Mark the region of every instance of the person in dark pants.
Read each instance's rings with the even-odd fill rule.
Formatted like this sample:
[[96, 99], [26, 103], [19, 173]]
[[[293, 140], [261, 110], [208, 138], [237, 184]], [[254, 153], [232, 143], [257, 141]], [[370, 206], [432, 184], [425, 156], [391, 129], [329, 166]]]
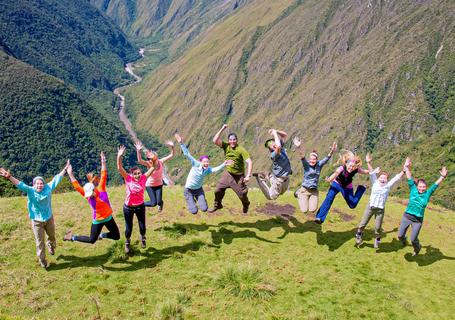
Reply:
[[205, 155], [201, 156], [198, 161], [190, 154], [186, 146], [183, 142], [183, 138], [178, 134], [176, 132], [175, 137], [181, 148], [184, 155], [191, 163], [192, 167], [187, 177], [185, 185], [184, 194], [190, 213], [195, 214], [198, 212], [198, 208], [197, 204], [199, 205], [199, 209], [204, 212], [208, 210], [208, 208], [203, 187], [204, 176], [220, 171], [227, 165], [233, 164], [233, 160], [227, 160], [220, 165], [214, 168], [209, 166], [209, 157]]
[[[219, 209], [223, 208], [222, 201], [227, 188], [231, 188], [237, 195], [241, 201], [243, 206], [243, 213], [247, 213], [249, 208], [250, 202], [247, 195], [248, 191], [247, 183], [249, 182], [252, 171], [252, 161], [248, 152], [242, 147], [238, 145], [238, 140], [235, 133], [230, 133], [228, 136], [228, 142], [223, 142], [220, 137], [223, 131], [228, 127], [225, 123], [220, 130], [214, 136], [213, 141], [215, 144], [224, 150], [226, 160], [233, 160], [233, 164], [227, 167], [227, 171], [224, 171], [216, 187], [214, 206], [207, 211], [214, 212]], [[247, 164], [247, 173], [245, 176], [245, 161]]]
[[157, 158], [157, 154], [150, 150], [145, 149], [147, 161], [143, 160], [140, 152], [143, 147], [142, 143], [138, 142], [135, 144], [137, 156], [137, 160], [140, 164], [145, 166], [149, 168], [153, 166], [154, 160], [156, 164], [156, 168], [154, 171], [146, 181], [146, 191], [150, 199], [150, 201], [143, 202], [146, 207], [153, 207], [158, 206], [158, 212], [162, 212], [164, 204], [163, 199], [163, 185], [164, 163], [169, 160], [173, 158], [174, 154], [174, 144], [170, 141], [168, 141], [164, 144], [169, 148], [170, 152], [167, 156], [160, 159]]
[[142, 172], [137, 166], [130, 169], [130, 175], [126, 172], [122, 165], [122, 157], [125, 150], [125, 146], [120, 146], [118, 150], [117, 159], [117, 168], [122, 177], [124, 178], [126, 186], [126, 198], [124, 203], [123, 210], [125, 221], [125, 235], [126, 239], [125, 246], [125, 252], [130, 254], [130, 239], [133, 227], [133, 218], [135, 214], [137, 216], [141, 237], [141, 244], [142, 248], [146, 248], [146, 226], [145, 215], [144, 194], [147, 178], [152, 174], [156, 167], [156, 161], [153, 162], [153, 167], [152, 165], [144, 175]]
[[436, 182], [431, 187], [427, 189], [427, 185], [425, 179], [419, 179], [415, 182], [410, 171], [411, 161], [408, 157], [407, 159], [404, 168], [410, 190], [409, 202], [402, 219], [398, 233], [398, 239], [406, 246], [406, 233], [410, 225], [412, 228], [410, 239], [414, 250], [413, 256], [417, 255], [421, 251], [421, 246], [418, 238], [423, 222], [425, 209], [432, 195], [436, 190], [440, 184], [447, 176], [448, 172], [446, 167], [442, 167], [440, 171], [440, 176]]
[[[68, 166], [67, 170], [70, 180], [77, 191], [86, 198], [93, 211], [93, 217], [90, 236], [73, 236], [73, 235], [70, 229], [64, 237], [63, 241], [76, 241], [94, 244], [99, 239], [108, 238], [114, 240], [120, 240], [120, 235], [118, 227], [112, 215], [113, 211], [106, 190], [107, 175], [106, 160], [104, 153], [102, 151], [100, 155], [101, 161], [101, 179], [91, 173], [87, 174], [88, 182], [82, 187], [74, 176], [71, 164]], [[101, 233], [104, 226], [110, 231], [107, 233]]]

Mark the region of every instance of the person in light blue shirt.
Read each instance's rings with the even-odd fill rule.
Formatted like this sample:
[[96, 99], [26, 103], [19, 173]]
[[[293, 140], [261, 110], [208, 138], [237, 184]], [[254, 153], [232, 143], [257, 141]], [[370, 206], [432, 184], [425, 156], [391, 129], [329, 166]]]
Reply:
[[214, 168], [209, 166], [209, 157], [205, 155], [200, 157], [199, 161], [194, 158], [189, 152], [186, 146], [183, 142], [183, 138], [178, 134], [176, 132], [175, 137], [181, 148], [184, 155], [191, 163], [192, 167], [187, 177], [185, 185], [184, 194], [188, 209], [193, 214], [197, 214], [198, 210], [198, 203], [200, 211], [206, 212], [208, 209], [204, 191], [202, 187], [203, 185], [204, 177], [212, 173], [215, 173], [222, 170], [226, 166], [235, 163], [231, 160], [227, 160], [222, 164]]
[[46, 184], [43, 178], [38, 176], [33, 179], [33, 186], [30, 186], [12, 176], [9, 171], [3, 168], [0, 168], [0, 176], [2, 176], [13, 183], [16, 187], [27, 195], [28, 201], [28, 210], [33, 232], [35, 237], [37, 255], [39, 259], [40, 265], [44, 268], [48, 267], [45, 254], [45, 233], [47, 234], [48, 238], [47, 244], [49, 253], [54, 256], [56, 246], [55, 231], [55, 226], [52, 212], [51, 201], [52, 192], [61, 181], [66, 172], [69, 161], [65, 167], [65, 168], [48, 183]]

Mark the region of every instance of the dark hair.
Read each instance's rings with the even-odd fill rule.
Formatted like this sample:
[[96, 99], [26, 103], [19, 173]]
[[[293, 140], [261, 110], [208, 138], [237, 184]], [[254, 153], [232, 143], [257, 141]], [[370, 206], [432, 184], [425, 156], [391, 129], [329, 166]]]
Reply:
[[265, 148], [269, 148], [269, 144], [275, 140], [273, 139], [269, 139], [265, 141], [265, 145], [264, 143]]
[[135, 166], [129, 169], [131, 175], [132, 173], [133, 175], [134, 171], [138, 170], [142, 170], [137, 166]]
[[421, 179], [417, 179], [415, 183], [417, 185], [421, 182], [425, 184], [426, 185], [427, 185], [426, 180], [422, 178]]
[[230, 136], [234, 136], [236, 140], [238, 140], [237, 135], [234, 133], [229, 133], [228, 138], [229, 139], [232, 137]]

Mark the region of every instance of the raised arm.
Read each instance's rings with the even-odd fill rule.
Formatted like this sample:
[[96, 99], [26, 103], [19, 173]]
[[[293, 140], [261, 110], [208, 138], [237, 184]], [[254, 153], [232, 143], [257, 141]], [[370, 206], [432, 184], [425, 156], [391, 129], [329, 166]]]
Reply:
[[333, 174], [325, 179], [327, 182], [332, 183], [340, 174], [343, 170], [343, 167], [338, 167]]
[[301, 144], [301, 139], [298, 137], [294, 137], [293, 139], [293, 143], [296, 148], [299, 152], [301, 159], [305, 158], [305, 152], [303, 146]]
[[285, 132], [281, 130], [272, 129], [275, 130], [278, 135], [282, 141], [286, 141], [288, 136], [289, 135]]
[[17, 186], [20, 182], [20, 181], [11, 175], [10, 172], [3, 168], [0, 168], [0, 176], [1, 176], [8, 180], [12, 183]]
[[65, 166], [62, 170], [58, 175], [60, 175], [62, 177], [66, 174], [68, 166], [70, 165], [70, 160], [68, 159]]
[[163, 163], [173, 158], [174, 156], [174, 143], [171, 141], [166, 141], [165, 144], [169, 149], [170, 151], [170, 153], [166, 156], [160, 159]]
[[370, 172], [370, 170], [366, 170], [361, 167], [358, 168], [358, 173], [361, 174], [369, 174]]
[[156, 169], [158, 160], [152, 162], [153, 164], [147, 171], [145, 174], [146, 177], [148, 178]]
[[215, 173], [222, 170], [225, 166], [229, 166], [233, 164], [235, 162], [232, 160], [225, 160], [222, 164], [218, 166], [211, 169], [211, 172], [214, 173]]
[[249, 182], [252, 172], [253, 166], [251, 158], [246, 159], [245, 161], [247, 164], [247, 173], [245, 177], [244, 176], [244, 181], [245, 183]]
[[[276, 148], [275, 151], [276, 155], [279, 155], [281, 152], [282, 147], [279, 133], [278, 132], [276, 129], [270, 129], [269, 132], [272, 136], [274, 139], [275, 144]], [[286, 136], [287, 138], [287, 135]]]
[[72, 166], [70, 163], [67, 168], [67, 172], [71, 182], [76, 191], [80, 193], [82, 196], [86, 196], [85, 195], [84, 189], [81, 186], [77, 180], [74, 176]]
[[192, 166], [198, 165], [199, 163], [189, 152], [186, 146], [183, 141], [183, 137], [182, 137], [177, 133], [175, 133], [174, 137], [179, 144], [183, 154], [187, 159], [191, 161]]
[[99, 184], [100, 189], [103, 191], [107, 190], [106, 189], [107, 177], [107, 173], [106, 158], [104, 153], [103, 150], [100, 154], [101, 168], [101, 176]]
[[220, 137], [223, 132], [227, 127], [227, 124], [223, 124], [223, 125], [219, 131], [217, 132], [213, 138], [213, 143], [214, 143], [221, 148], [222, 148], [222, 141]]
[[447, 177], [448, 171], [446, 167], [441, 167], [443, 168], [439, 171], [440, 175], [440, 176], [435, 183], [435, 184], [439, 186], [440, 183]]
[[373, 171], [373, 167], [371, 163], [372, 159], [372, 157], [370, 153], [367, 153], [367, 154], [365, 158], [368, 168], [368, 169], [370, 172]]
[[122, 145], [118, 148], [117, 159], [117, 168], [119, 172], [124, 179], [126, 179], [128, 175], [124, 168], [123, 169], [122, 161], [122, 157], [126, 148], [124, 145]]
[[406, 176], [408, 180], [412, 178], [412, 175], [410, 170], [411, 162], [410, 158], [408, 156], [405, 161], [405, 163], [403, 167], [403, 170], [406, 175]]
[[139, 141], [134, 144], [134, 145], [136, 149], [137, 161], [140, 164], [144, 166], [149, 167], [149, 163], [143, 160], [142, 158], [141, 151], [143, 147], [142, 143]]

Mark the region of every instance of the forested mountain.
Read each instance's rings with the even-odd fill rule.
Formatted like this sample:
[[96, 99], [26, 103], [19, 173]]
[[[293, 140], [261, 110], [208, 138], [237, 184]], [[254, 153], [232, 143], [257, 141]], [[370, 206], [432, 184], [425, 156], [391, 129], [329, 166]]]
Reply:
[[[334, 1], [266, 0], [250, 2], [231, 16], [211, 28], [197, 43], [171, 64], [163, 66], [145, 78], [142, 84], [130, 90], [128, 96], [134, 99], [134, 108], [137, 127], [167, 138], [178, 128], [190, 140], [195, 151], [206, 150], [213, 135], [223, 122], [227, 122], [251, 151], [257, 168], [265, 168], [270, 164], [261, 143], [269, 127], [279, 127], [294, 135], [301, 135], [307, 148], [315, 147], [324, 153], [333, 139], [342, 147], [364, 152], [370, 149], [378, 161], [383, 161], [386, 169], [394, 171], [399, 170], [407, 151], [414, 157], [416, 174], [434, 179], [441, 163], [447, 164], [451, 173], [446, 187], [453, 191], [455, 167], [454, 163], [455, 85], [455, 3], [451, 1]], [[450, 193], [441, 192], [438, 199], [453, 206]]]
[[[91, 171], [99, 171], [100, 167], [99, 158], [100, 151], [104, 150], [107, 155], [111, 180], [120, 181], [115, 164], [116, 149], [119, 144], [125, 144], [129, 146], [128, 155], [131, 160], [135, 159], [135, 153], [126, 133], [99, 113], [90, 105], [73, 89], [67, 86], [60, 80], [44, 73], [6, 54], [0, 49], [0, 91], [2, 95], [0, 102], [0, 113], [1, 117], [0, 126], [0, 165], [10, 169], [15, 176], [28, 182], [36, 175], [41, 175], [47, 178], [52, 176], [59, 172], [65, 163], [66, 159], [70, 159], [77, 174], [84, 179], [84, 174]], [[0, 188], [0, 195], [8, 193], [5, 189]]]
[[229, 14], [240, 8], [250, 0], [136, 0], [91, 0], [89, 1], [110, 17], [129, 35], [137, 39], [158, 38], [169, 42], [170, 54], [173, 55], [184, 48], [198, 35]]
[[0, 1], [0, 42], [17, 58], [48, 74], [52, 75], [84, 91], [95, 88], [111, 90], [128, 79], [128, 75], [124, 71], [124, 64], [138, 57], [137, 48], [131, 44], [120, 29], [87, 1], [59, 0], [18, 0], [16, 1]]

